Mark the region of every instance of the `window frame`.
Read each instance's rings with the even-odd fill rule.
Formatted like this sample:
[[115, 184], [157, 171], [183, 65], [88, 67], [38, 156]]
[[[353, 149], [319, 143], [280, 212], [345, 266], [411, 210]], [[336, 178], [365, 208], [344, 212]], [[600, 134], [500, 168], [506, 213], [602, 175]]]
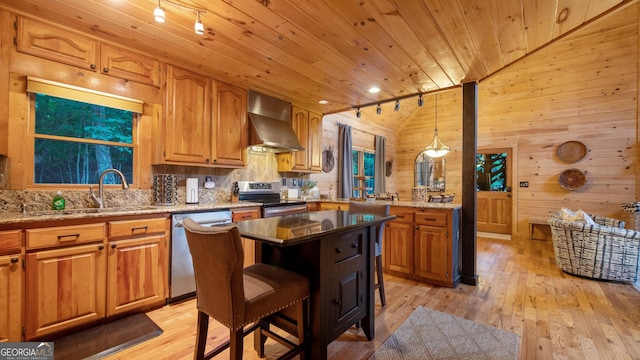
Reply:
[[[78, 189], [85, 189], [98, 183], [76, 184], [69, 184], [49, 183], [43, 184], [35, 182], [35, 143], [36, 139], [42, 139], [57, 140], [123, 147], [129, 147], [133, 150], [132, 159], [132, 180], [129, 187], [139, 187], [140, 181], [140, 174], [139, 129], [139, 124], [144, 112], [133, 112], [131, 128], [131, 144], [83, 138], [83, 139], [55, 135], [37, 134], [35, 130], [36, 126], [36, 92], [27, 91], [26, 94], [28, 105], [28, 122], [26, 142], [26, 158], [30, 162], [24, 166], [26, 180], [25, 184], [27, 188], [36, 189], [67, 189], [71, 190]], [[73, 87], [75, 91], [81, 91], [86, 90], [87, 97], [79, 100], [55, 94], [45, 94], [48, 95], [108, 107], [108, 104], [89, 101], [91, 98], [91, 94], [96, 92], [89, 89], [85, 89]], [[120, 184], [104, 184], [105, 188], [121, 188]], [[60, 84], [52, 83], [54, 86], [67, 87], [65, 84]], [[100, 96], [110, 96], [110, 94], [100, 93]]]
[[[359, 182], [355, 180], [355, 176], [360, 176], [364, 175], [364, 154], [367, 153], [373, 155], [375, 158], [375, 150], [361, 147], [352, 146], [352, 158], [354, 152], [358, 152], [358, 159], [357, 164], [358, 174], [351, 174], [354, 178], [354, 189], [352, 192], [352, 196], [355, 198], [361, 198], [360, 190], [355, 190], [355, 188]], [[375, 186], [375, 175], [371, 175], [370, 179], [372, 182], [371, 190], [373, 193]]]

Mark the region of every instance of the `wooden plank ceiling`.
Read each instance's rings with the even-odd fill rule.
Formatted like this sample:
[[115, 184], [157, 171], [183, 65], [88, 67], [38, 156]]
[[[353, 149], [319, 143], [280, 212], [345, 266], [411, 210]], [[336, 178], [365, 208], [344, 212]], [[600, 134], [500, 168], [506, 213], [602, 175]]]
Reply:
[[[453, 87], [467, 81], [480, 80], [575, 29], [633, 0], [242, 0], [159, 0], [167, 15], [165, 24], [155, 22], [152, 15], [158, 0], [0, 0], [0, 7], [22, 14], [29, 14], [94, 35], [102, 39], [145, 52], [171, 63], [205, 73], [216, 79], [268, 94], [325, 114], [403, 96]], [[201, 10], [201, 18], [206, 30], [203, 36], [194, 33], [195, 12], [178, 5]], [[416, 101], [403, 101], [400, 113], [405, 116], [416, 108]], [[371, 94], [367, 91], [372, 85], [381, 88], [379, 93]], [[363, 108], [363, 113], [375, 113], [375, 106]], [[383, 104], [383, 111], [392, 111], [393, 103]], [[329, 101], [325, 106], [317, 103], [322, 99]]]

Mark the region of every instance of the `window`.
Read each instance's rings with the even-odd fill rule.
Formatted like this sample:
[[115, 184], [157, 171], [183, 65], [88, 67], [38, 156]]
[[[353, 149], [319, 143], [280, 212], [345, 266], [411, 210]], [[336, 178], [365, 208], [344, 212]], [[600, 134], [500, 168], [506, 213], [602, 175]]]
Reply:
[[[100, 173], [109, 168], [115, 168], [121, 171], [129, 183], [134, 183], [134, 172], [136, 141], [134, 134], [134, 120], [138, 117], [137, 107], [131, 108], [107, 101], [93, 96], [91, 92], [83, 93], [81, 98], [74, 96], [73, 89], [71, 93], [66, 92], [66, 88], [48, 84], [43, 89], [33, 85], [30, 89], [31, 98], [35, 111], [35, 124], [33, 132], [34, 146], [33, 184], [98, 184]], [[119, 183], [119, 178], [110, 174], [104, 179], [104, 183]]]
[[478, 153], [476, 156], [477, 191], [508, 191], [506, 180], [507, 160], [507, 153], [500, 153], [484, 154]]
[[353, 164], [354, 186], [353, 196], [359, 199], [362, 195], [360, 190], [355, 189], [362, 185], [361, 182], [354, 177], [358, 176], [365, 176], [364, 184], [365, 190], [365, 194], [373, 192], [375, 180], [374, 176], [375, 170], [375, 152], [370, 150], [352, 150]]

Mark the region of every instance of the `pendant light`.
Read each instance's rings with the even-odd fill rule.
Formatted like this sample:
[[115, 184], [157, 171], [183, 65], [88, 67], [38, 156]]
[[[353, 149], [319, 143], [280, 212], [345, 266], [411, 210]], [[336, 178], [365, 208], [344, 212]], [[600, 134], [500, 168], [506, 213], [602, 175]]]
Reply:
[[200, 19], [200, 11], [196, 11], [196, 21], [194, 25], [194, 29], [196, 34], [202, 35], [205, 33], [204, 26]]
[[160, 4], [160, 0], [158, 0], [158, 6], [155, 8], [154, 13], [154, 17], [156, 22], [163, 23], [165, 22], [165, 13], [163, 9]]
[[434, 158], [441, 157], [448, 153], [451, 149], [445, 145], [441, 141], [438, 136], [437, 121], [437, 96], [436, 94], [435, 105], [435, 130], [434, 137], [431, 143], [425, 149], [427, 155]]

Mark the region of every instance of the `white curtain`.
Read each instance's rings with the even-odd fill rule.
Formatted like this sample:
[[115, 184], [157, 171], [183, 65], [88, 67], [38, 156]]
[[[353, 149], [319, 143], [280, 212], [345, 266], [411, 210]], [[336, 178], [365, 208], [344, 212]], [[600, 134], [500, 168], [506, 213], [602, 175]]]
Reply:
[[375, 142], [374, 183], [374, 194], [382, 193], [386, 193], [385, 178], [385, 137], [377, 135], [375, 137]]
[[353, 166], [352, 147], [351, 126], [342, 124], [339, 125], [338, 174], [338, 190], [337, 197], [349, 199], [353, 196]]

